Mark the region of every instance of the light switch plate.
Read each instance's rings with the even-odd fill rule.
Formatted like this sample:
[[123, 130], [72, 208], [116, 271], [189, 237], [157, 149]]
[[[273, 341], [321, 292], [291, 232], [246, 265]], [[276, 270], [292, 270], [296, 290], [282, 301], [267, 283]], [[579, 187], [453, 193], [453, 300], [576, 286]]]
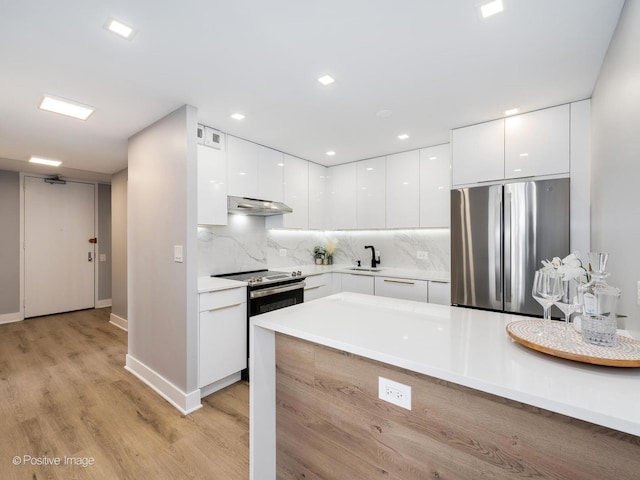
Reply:
[[282, 257], [286, 257], [287, 255], [287, 250], [285, 249], [280, 249], [279, 251], [279, 255]]
[[181, 245], [175, 245], [174, 248], [174, 262], [179, 263], [183, 263], [183, 246]]
[[106, 262], [107, 260], [107, 255], [105, 254], [100, 254], [99, 257], [99, 261], [102, 262]]

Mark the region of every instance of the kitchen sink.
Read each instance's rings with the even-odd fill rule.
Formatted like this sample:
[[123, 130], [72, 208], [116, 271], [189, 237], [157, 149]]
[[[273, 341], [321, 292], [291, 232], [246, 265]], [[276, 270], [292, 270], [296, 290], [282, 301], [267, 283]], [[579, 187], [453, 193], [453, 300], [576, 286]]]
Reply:
[[374, 272], [378, 272], [382, 270], [380, 269], [375, 268], [359, 267], [353, 267], [351, 268], [346, 269], [348, 270], [357, 271]]

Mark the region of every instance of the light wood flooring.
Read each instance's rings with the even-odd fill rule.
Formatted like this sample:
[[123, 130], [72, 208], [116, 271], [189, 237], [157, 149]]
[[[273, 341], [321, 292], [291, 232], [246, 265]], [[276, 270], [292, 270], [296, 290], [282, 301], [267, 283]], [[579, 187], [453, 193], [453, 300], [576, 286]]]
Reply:
[[[110, 308], [47, 316], [0, 326], [0, 479], [38, 480], [47, 479], [133, 479], [206, 479], [243, 480], [249, 477], [249, 390], [247, 382], [240, 382], [203, 399], [203, 408], [185, 417], [167, 402], [124, 369], [127, 346], [127, 333], [108, 323]], [[40, 465], [31, 463], [52, 462], [59, 458], [62, 465]], [[88, 466], [63, 464], [67, 462], [94, 463]]]

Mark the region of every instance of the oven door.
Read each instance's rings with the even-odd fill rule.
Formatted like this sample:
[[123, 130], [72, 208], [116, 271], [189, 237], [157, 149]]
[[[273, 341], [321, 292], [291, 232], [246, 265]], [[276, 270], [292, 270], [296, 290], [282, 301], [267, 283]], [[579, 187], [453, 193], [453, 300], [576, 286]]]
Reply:
[[296, 282], [287, 284], [275, 285], [253, 290], [249, 292], [249, 317], [255, 316], [282, 308], [294, 305], [299, 303], [303, 303], [303, 295], [305, 282]]

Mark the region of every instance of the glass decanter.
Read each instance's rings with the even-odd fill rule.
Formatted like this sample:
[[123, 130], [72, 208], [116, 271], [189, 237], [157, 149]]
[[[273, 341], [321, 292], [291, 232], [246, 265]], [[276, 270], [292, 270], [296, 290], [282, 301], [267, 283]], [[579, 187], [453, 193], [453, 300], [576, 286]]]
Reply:
[[590, 252], [589, 257], [589, 267], [591, 279], [588, 283], [581, 285], [578, 290], [579, 301], [582, 306], [581, 327], [583, 340], [588, 343], [603, 346], [615, 346], [617, 341], [616, 305], [621, 293], [619, 288], [609, 285], [605, 280], [609, 275], [605, 270], [608, 257], [607, 253]]

